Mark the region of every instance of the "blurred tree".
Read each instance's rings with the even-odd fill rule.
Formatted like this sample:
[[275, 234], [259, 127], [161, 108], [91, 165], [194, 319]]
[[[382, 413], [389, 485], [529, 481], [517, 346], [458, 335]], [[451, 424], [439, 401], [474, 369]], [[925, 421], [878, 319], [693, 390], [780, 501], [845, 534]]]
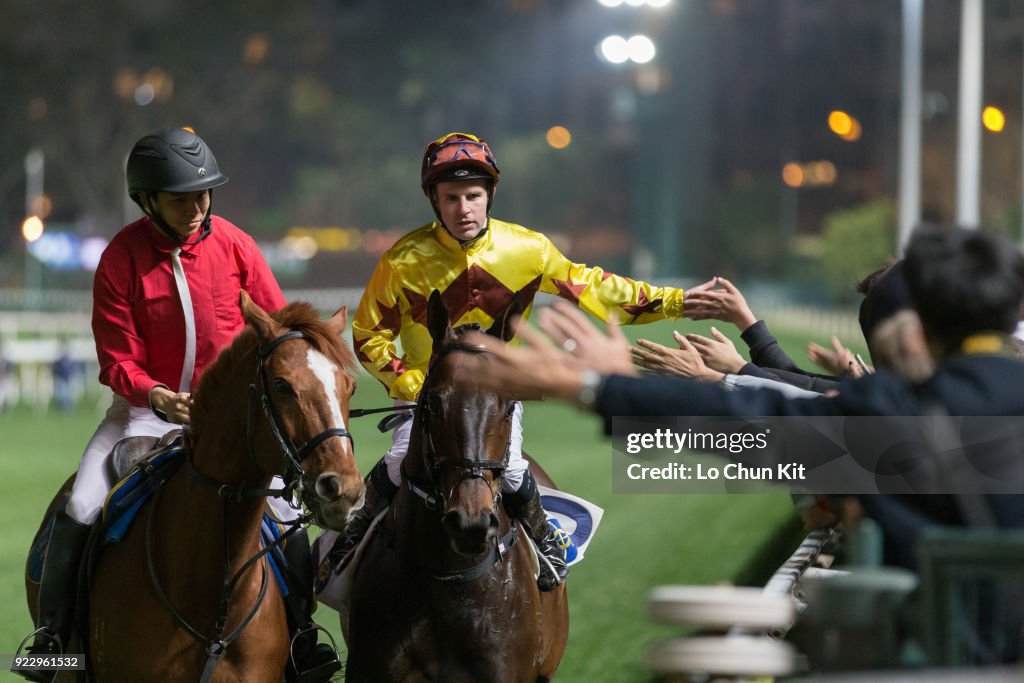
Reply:
[[860, 299], [854, 288], [856, 283], [894, 257], [896, 235], [894, 206], [890, 200], [878, 200], [860, 206], [831, 213], [825, 220], [823, 239], [823, 256], [824, 274], [828, 286], [838, 300], [849, 304]]
[[712, 205], [711, 224], [702, 239], [686, 247], [694, 251], [695, 257], [692, 262], [702, 264], [701, 277], [719, 274], [728, 277], [760, 278], [778, 275], [789, 248], [788, 241], [780, 232], [779, 217], [779, 178], [773, 174], [752, 178], [746, 178], [718, 196]]

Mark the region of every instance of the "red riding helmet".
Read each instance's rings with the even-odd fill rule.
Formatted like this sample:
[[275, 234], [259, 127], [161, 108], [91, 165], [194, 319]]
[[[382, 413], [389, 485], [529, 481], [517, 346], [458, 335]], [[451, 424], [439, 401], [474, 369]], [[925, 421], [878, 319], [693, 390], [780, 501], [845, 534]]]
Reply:
[[421, 186], [425, 194], [430, 195], [429, 187], [441, 182], [480, 179], [492, 181], [492, 190], [499, 180], [500, 172], [488, 144], [483, 139], [471, 134], [453, 132], [429, 143], [426, 148], [421, 167]]

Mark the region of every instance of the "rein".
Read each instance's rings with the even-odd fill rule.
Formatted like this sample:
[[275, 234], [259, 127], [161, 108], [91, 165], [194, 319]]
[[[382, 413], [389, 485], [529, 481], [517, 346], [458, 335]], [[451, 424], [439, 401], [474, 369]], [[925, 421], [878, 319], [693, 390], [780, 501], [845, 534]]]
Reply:
[[[312, 518], [309, 514], [286, 523], [290, 528], [245, 561], [235, 573], [229, 576], [229, 552], [230, 544], [227, 509], [224, 516], [223, 535], [225, 560], [223, 585], [213, 636], [208, 638], [185, 620], [169, 601], [157, 575], [153, 555], [153, 527], [156, 510], [163, 488], [157, 490], [151, 503], [145, 537], [146, 558], [151, 582], [159, 599], [176, 624], [206, 648], [207, 660], [199, 682], [208, 683], [230, 644], [235, 641], [256, 615], [265, 597], [270, 573], [266, 556], [285, 541]], [[297, 496], [301, 501], [303, 468], [301, 463], [318, 446], [331, 437], [348, 438], [354, 444], [353, 436], [347, 429], [339, 427], [326, 429], [299, 447], [285, 435], [279, 414], [269, 394], [266, 360], [276, 348], [286, 341], [307, 337], [302, 331], [292, 330], [257, 348], [256, 377], [250, 385], [250, 394], [246, 422], [246, 438], [248, 455], [255, 463], [254, 420], [256, 402], [260, 403], [279, 448], [286, 460], [285, 486], [279, 489], [252, 487], [245, 482], [231, 483], [222, 482], [199, 471], [195, 464], [191, 447], [186, 450], [186, 460], [191, 475], [200, 482], [215, 490], [226, 506], [231, 502], [239, 503], [246, 497], [279, 497], [294, 500]], [[246, 615], [232, 631], [224, 635], [232, 594], [239, 581], [258, 561], [262, 570], [259, 594]]]
[[[207, 661], [199, 683], [208, 683], [212, 678], [214, 670], [226, 653], [227, 647], [237, 639], [256, 615], [265, 597], [270, 573], [265, 556], [297, 531], [308, 518], [301, 518], [279, 537], [248, 559], [232, 576], [228, 577], [228, 564], [224, 570], [224, 582], [213, 636], [208, 638], [186, 621], [170, 602], [159, 580], [153, 558], [153, 525], [157, 506], [163, 489], [156, 490], [150, 507], [145, 536], [146, 559], [151, 583], [159, 599], [176, 624], [206, 648]], [[248, 613], [232, 631], [225, 636], [221, 636], [226, 627], [231, 595], [240, 578], [260, 560], [262, 569], [260, 591]], [[230, 541], [226, 521], [223, 530], [225, 554], [227, 556]]]
[[[482, 560], [473, 566], [464, 569], [430, 575], [432, 579], [445, 583], [463, 583], [471, 581], [480, 577], [487, 573], [493, 565], [503, 561], [505, 557], [519, 540], [519, 526], [513, 522], [507, 534], [496, 540]], [[435, 511], [444, 511], [439, 505], [437, 499], [416, 486], [409, 480], [405, 479], [406, 486], [413, 493], [423, 500], [428, 510]]]

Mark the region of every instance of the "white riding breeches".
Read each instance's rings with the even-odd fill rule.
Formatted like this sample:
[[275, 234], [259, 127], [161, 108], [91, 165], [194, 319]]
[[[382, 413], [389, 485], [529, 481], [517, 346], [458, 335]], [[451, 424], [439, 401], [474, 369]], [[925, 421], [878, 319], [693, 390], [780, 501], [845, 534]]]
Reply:
[[[509, 449], [509, 459], [502, 483], [502, 491], [506, 493], [516, 492], [521, 486], [529, 464], [522, 456], [522, 446], [523, 440], [522, 427], [523, 405], [518, 401], [515, 406]], [[384, 458], [390, 481], [397, 486], [401, 484], [401, 464], [407, 453], [413, 422], [412, 418], [403, 422], [392, 431], [392, 445], [389, 451], [385, 453]], [[414, 405], [409, 402], [396, 400], [395, 406]]]
[[176, 427], [160, 419], [147, 407], [134, 407], [123, 397], [114, 394], [111, 405], [86, 447], [80, 461], [77, 475], [66, 510], [70, 517], [83, 524], [91, 524], [98, 517], [104, 501], [112, 486], [107, 462], [112, 449], [117, 442], [128, 436], [152, 436], [159, 437]]
[[[92, 524], [99, 515], [103, 504], [114, 483], [109, 474], [108, 460], [114, 445], [123, 438], [134, 436], [149, 436], [160, 437], [179, 426], [164, 421], [157, 417], [149, 407], [132, 407], [126, 399], [114, 394], [111, 405], [86, 447], [80, 461], [77, 474], [66, 509], [68, 516], [83, 524]], [[271, 504], [279, 519], [289, 521], [299, 517], [299, 512], [291, 507], [283, 499], [273, 498]], [[280, 477], [274, 477], [270, 488], [280, 488], [284, 485]]]

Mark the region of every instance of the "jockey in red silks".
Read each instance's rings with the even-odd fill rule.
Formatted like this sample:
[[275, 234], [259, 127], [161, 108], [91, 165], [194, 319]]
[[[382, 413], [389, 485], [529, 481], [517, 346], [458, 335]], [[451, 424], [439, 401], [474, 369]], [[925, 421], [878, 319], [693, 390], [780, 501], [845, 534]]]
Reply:
[[[67, 506], [55, 515], [39, 591], [39, 622], [30, 653], [57, 655], [65, 650], [72, 627], [78, 565], [88, 534], [111, 487], [107, 462], [113, 446], [126, 436], [162, 436], [175, 424], [188, 425], [191, 393], [201, 372], [245, 325], [239, 304], [241, 289], [266, 311], [275, 311], [287, 304], [279, 285], [253, 239], [234, 224], [211, 213], [212, 189], [228, 182], [206, 142], [189, 129], [162, 129], [137, 141], [129, 155], [126, 172], [129, 195], [146, 215], [121, 229], [103, 252], [94, 279], [92, 324], [100, 370], [100, 381], [114, 392], [112, 404], [84, 451]], [[317, 646], [315, 629], [295, 642], [296, 659], [328, 659], [324, 648], [330, 650], [330, 674], [339, 668], [333, 647]], [[295, 606], [295, 613], [304, 615], [304, 623], [290, 624], [294, 633], [309, 626], [312, 603], [311, 568], [309, 588], [291, 587], [289, 599], [306, 602]], [[287, 545], [286, 555], [304, 568], [310, 565], [308, 540], [298, 534]], [[298, 516], [287, 504], [275, 503], [275, 512], [287, 520]], [[30, 680], [48, 680], [43, 671], [20, 671]], [[305, 669], [318, 667], [305, 660]], [[327, 680], [328, 674], [313, 680]]]

